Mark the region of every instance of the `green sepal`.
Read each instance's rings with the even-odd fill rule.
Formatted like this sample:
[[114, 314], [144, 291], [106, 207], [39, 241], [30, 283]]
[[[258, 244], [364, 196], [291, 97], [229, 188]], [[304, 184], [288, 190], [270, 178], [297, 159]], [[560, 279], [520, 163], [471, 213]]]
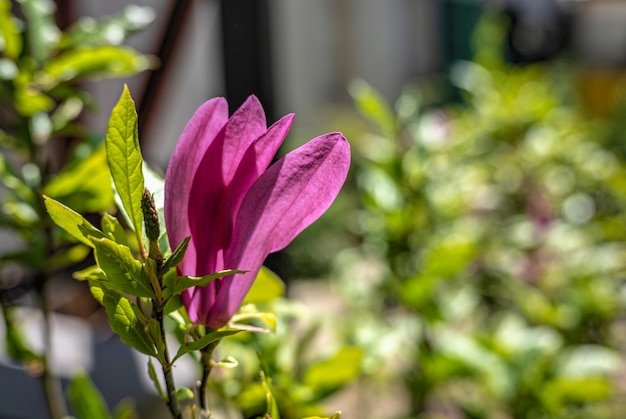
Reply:
[[105, 138], [105, 144], [108, 163], [117, 193], [137, 235], [139, 245], [142, 246], [143, 215], [141, 209], [141, 201], [144, 190], [144, 177], [142, 169], [143, 159], [140, 152], [138, 136], [138, 119], [134, 102], [126, 85], [117, 104], [112, 111]]
[[[164, 298], [169, 298], [172, 296], [180, 294], [185, 290], [197, 286], [201, 287], [207, 285], [214, 280], [220, 278], [231, 275], [244, 273], [247, 271], [235, 270], [225, 270], [201, 277], [181, 276], [177, 276], [172, 284], [170, 278], [168, 282], [165, 282], [166, 288], [164, 292]], [[165, 277], [165, 280], [172, 277]]]
[[198, 340], [196, 341], [186, 343], [181, 346], [178, 351], [175, 357], [173, 358], [172, 363], [184, 355], [192, 351], [196, 351], [200, 350], [204, 348], [210, 344], [223, 338], [229, 336], [230, 336], [241, 332], [245, 330], [227, 327], [222, 329], [215, 331], [210, 332]]
[[63, 229], [73, 237], [90, 247], [95, 247], [89, 237], [98, 239], [107, 237], [105, 234], [90, 223], [79, 214], [57, 201], [44, 195], [44, 201], [47, 211], [54, 223]]
[[141, 310], [127, 298], [123, 296], [120, 292], [111, 288], [105, 284], [94, 281], [90, 281], [90, 290], [95, 299], [104, 307], [112, 330], [119, 336], [122, 341], [140, 352], [150, 356], [156, 356], [157, 354], [154, 346], [150, 341], [145, 332], [145, 326], [140, 320], [136, 314]]
[[101, 419], [111, 419], [110, 413], [102, 396], [89, 377], [83, 373], [78, 373], [71, 381], [67, 389], [67, 395], [69, 402], [78, 418]]
[[121, 292], [127, 294], [139, 297], [155, 298], [155, 294], [150, 283], [143, 270], [142, 264], [134, 258], [130, 249], [123, 245], [118, 244], [107, 238], [103, 238], [99, 239], [93, 238], [92, 242], [95, 248], [94, 253], [97, 264], [102, 269], [111, 285]]

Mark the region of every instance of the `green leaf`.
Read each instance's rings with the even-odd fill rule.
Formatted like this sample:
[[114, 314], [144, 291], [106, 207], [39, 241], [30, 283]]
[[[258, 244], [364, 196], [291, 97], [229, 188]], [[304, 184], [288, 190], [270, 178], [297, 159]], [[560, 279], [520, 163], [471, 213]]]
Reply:
[[90, 290], [95, 299], [103, 305], [112, 329], [120, 338], [124, 342], [142, 353], [152, 356], [157, 356], [156, 351], [145, 332], [145, 326], [137, 317], [133, 303], [116, 290], [111, 289], [105, 285], [94, 281], [90, 281]]
[[87, 157], [65, 167], [58, 176], [51, 180], [45, 188], [45, 194], [58, 200], [62, 200], [68, 206], [80, 213], [108, 211], [114, 208], [114, 195], [111, 183], [111, 176], [107, 165], [105, 149], [102, 145]]
[[261, 373], [261, 377], [263, 388], [265, 392], [266, 403], [267, 415], [272, 419], [280, 419], [280, 415], [278, 405], [274, 396], [271, 390], [270, 381], [266, 376], [262, 370]]
[[21, 5], [22, 10], [26, 18], [26, 28], [28, 44], [28, 53], [34, 58], [36, 63], [41, 67], [49, 58], [53, 49], [59, 38], [59, 30], [54, 23], [54, 13], [56, 8], [54, 2], [50, 0], [17, 0]]
[[181, 401], [187, 400], [191, 400], [195, 398], [193, 391], [186, 387], [181, 387], [176, 390], [176, 394], [178, 399]]
[[207, 285], [214, 280], [220, 278], [231, 275], [244, 273], [247, 271], [235, 270], [225, 270], [212, 274], [200, 277], [182, 276], [177, 276], [173, 284], [167, 284], [169, 291], [166, 293], [167, 297], [179, 294], [183, 291], [192, 287], [198, 286], [202, 287]]
[[239, 365], [238, 360], [231, 356], [226, 356], [225, 358], [220, 361], [214, 363], [216, 364], [213, 365], [218, 366], [224, 368], [228, 368], [230, 369], [235, 368]]
[[107, 159], [115, 186], [124, 208], [129, 217], [137, 235], [139, 246], [142, 246], [142, 238], [143, 215], [141, 209], [141, 201], [144, 189], [144, 177], [142, 169], [143, 160], [140, 151], [138, 137], [138, 121], [134, 102], [126, 85], [120, 99], [111, 114], [105, 140]]
[[333, 392], [357, 377], [361, 370], [361, 364], [363, 356], [362, 349], [355, 347], [345, 347], [341, 349], [332, 357], [317, 363], [308, 368], [303, 377], [303, 383], [312, 387], [323, 394], [327, 394]]
[[268, 302], [284, 296], [285, 292], [285, 285], [281, 278], [265, 266], [262, 266], [251, 288], [243, 301], [243, 304], [256, 304]]
[[[271, 313], [263, 312], [259, 312], [255, 305], [250, 304], [246, 305], [243, 305], [235, 315], [231, 318], [231, 323], [236, 324], [243, 322], [247, 322], [251, 320], [259, 320], [265, 324], [269, 329], [273, 331], [276, 329], [277, 319], [275, 314]], [[268, 332], [264, 329], [259, 330], [255, 330], [257, 331]]]
[[11, 1], [7, 0], [0, 0], [0, 35], [1, 41], [0, 50], [2, 50], [4, 56], [14, 61], [17, 61], [22, 50], [22, 38], [14, 18], [11, 14]]
[[103, 232], [111, 239], [117, 243], [126, 246], [130, 245], [128, 243], [126, 232], [121, 224], [117, 219], [117, 218], [107, 213], [102, 216], [101, 223], [101, 227]]
[[71, 381], [67, 390], [67, 396], [70, 403], [78, 418], [85, 419], [110, 419], [111, 417], [106, 405], [102, 396], [89, 377], [83, 373], [78, 373]]
[[157, 320], [152, 318], [148, 320], [147, 332], [159, 354], [163, 354], [166, 347], [166, 344], [161, 333], [161, 329], [159, 324]]
[[175, 357], [173, 358], [172, 363], [184, 355], [192, 351], [200, 350], [204, 348], [210, 344], [223, 338], [229, 336], [242, 332], [244, 330], [228, 328], [224, 328], [219, 330], [211, 332], [207, 334], [200, 339], [196, 341], [190, 342], [185, 344], [180, 347]]
[[304, 418], [305, 419], [340, 419], [341, 417], [341, 412], [338, 411], [331, 415], [332, 416], [326, 417], [315, 416]]
[[18, 323], [13, 319], [13, 307], [10, 307], [5, 304], [0, 304], [0, 310], [2, 310], [2, 318], [4, 321], [4, 326], [5, 334], [4, 339], [8, 355], [13, 359], [23, 364], [34, 363], [40, 363], [42, 360], [40, 356], [31, 351], [22, 335], [24, 332]]
[[167, 396], [164, 391], [158, 378], [156, 371], [152, 362], [152, 359], [148, 359], [148, 370], [149, 376], [153, 383], [158, 393], [163, 400], [167, 400]]
[[191, 236], [188, 236], [182, 241], [172, 253], [165, 261], [161, 269], [161, 272], [166, 272], [170, 269], [177, 266], [183, 259], [189, 243]]
[[44, 201], [47, 211], [54, 223], [63, 229], [72, 236], [93, 249], [94, 245], [88, 237], [102, 238], [106, 237], [103, 232], [96, 228], [79, 214], [57, 201], [44, 195]]
[[103, 271], [98, 267], [98, 266], [94, 265], [79, 271], [73, 272], [73, 278], [80, 281], [106, 281], [107, 279]]
[[49, 268], [54, 269], [58, 269], [65, 268], [78, 263], [84, 260], [88, 256], [90, 252], [90, 248], [86, 247], [82, 244], [78, 244], [55, 254], [47, 258], [46, 263]]
[[376, 91], [373, 87], [363, 80], [359, 79], [350, 84], [349, 91], [355, 102], [357, 108], [361, 114], [376, 126], [382, 135], [386, 138], [394, 138], [396, 131], [396, 119], [393, 111], [383, 98], [381, 94]]
[[45, 70], [47, 77], [47, 87], [51, 88], [60, 82], [66, 82], [80, 78], [98, 78], [116, 76], [129, 76], [153, 67], [149, 58], [130, 48], [113, 46], [81, 46], [80, 48], [69, 50], [61, 54], [49, 63]]
[[115, 408], [114, 415], [114, 419], [135, 419], [139, 417], [138, 413], [135, 409], [135, 405], [132, 399], [126, 398], [121, 401], [118, 404]]
[[120, 292], [139, 297], [154, 298], [155, 294], [149, 281], [145, 276], [142, 268], [143, 264], [134, 258], [130, 249], [126, 246], [118, 244], [108, 238], [94, 239], [91, 240], [95, 248], [94, 252], [96, 261], [99, 266], [105, 274], [109, 282]]
[[123, 43], [128, 36], [146, 27], [154, 19], [154, 11], [149, 7], [143, 7], [135, 5], [129, 5], [121, 12], [115, 15], [102, 18], [96, 21], [91, 17], [84, 17], [78, 20], [76, 23], [66, 30], [60, 43], [60, 48], [69, 48], [81, 45], [117, 45]]

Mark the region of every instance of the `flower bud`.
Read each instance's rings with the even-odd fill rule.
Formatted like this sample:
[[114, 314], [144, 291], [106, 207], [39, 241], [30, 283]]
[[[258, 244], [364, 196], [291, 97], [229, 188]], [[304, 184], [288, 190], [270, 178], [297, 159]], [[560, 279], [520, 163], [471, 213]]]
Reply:
[[154, 201], [153, 196], [146, 187], [142, 197], [141, 205], [142, 213], [143, 211], [145, 229], [148, 239], [152, 242], [158, 241], [160, 234], [160, 230], [158, 213]]

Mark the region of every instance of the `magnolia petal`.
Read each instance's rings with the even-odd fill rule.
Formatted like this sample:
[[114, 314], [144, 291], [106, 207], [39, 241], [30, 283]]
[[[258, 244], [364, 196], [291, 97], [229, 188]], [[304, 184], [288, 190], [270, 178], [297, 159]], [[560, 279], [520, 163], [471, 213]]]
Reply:
[[350, 162], [350, 149], [348, 143], [341, 133], [330, 133], [316, 138], [288, 154], [272, 166], [252, 185], [241, 205], [236, 222], [233, 240], [226, 258], [226, 263], [230, 268], [248, 270], [248, 273], [224, 279], [208, 315], [206, 323], [209, 327], [218, 328], [227, 323], [239, 306], [252, 284], [263, 262], [269, 253], [282, 249], [305, 228], [322, 215], [335, 199], [347, 176]]
[[193, 177], [187, 211], [187, 215], [191, 236], [196, 239], [195, 246], [197, 257], [196, 271], [192, 274], [199, 276], [205, 275], [224, 269], [223, 254], [230, 240], [232, 225], [229, 201], [234, 200], [240, 203], [243, 198], [235, 195], [231, 190], [230, 185], [238, 167], [246, 152], [258, 138], [266, 132], [265, 116], [261, 105], [256, 97], [250, 96], [232, 116], [206, 151]]
[[[165, 197], [164, 213], [169, 242], [172, 249], [176, 248], [184, 238], [191, 235], [187, 219], [187, 211], [192, 182], [194, 176], [204, 154], [228, 120], [228, 106], [225, 98], [215, 98], [204, 103], [194, 114], [181, 135], [171, 158], [166, 172], [164, 193]], [[179, 267], [184, 274], [195, 274], [195, 246], [192, 238], [187, 251], [187, 255]]]
[[[293, 113], [285, 116], [275, 123], [249, 147], [242, 159], [229, 187], [229, 193], [226, 211], [225, 223], [230, 227], [226, 231], [233, 232], [234, 228], [235, 219], [241, 204], [252, 184], [265, 172], [275, 156], [284, 140], [292, 124], [294, 116]], [[231, 237], [228, 235], [224, 237], [225, 243], [230, 244]]]

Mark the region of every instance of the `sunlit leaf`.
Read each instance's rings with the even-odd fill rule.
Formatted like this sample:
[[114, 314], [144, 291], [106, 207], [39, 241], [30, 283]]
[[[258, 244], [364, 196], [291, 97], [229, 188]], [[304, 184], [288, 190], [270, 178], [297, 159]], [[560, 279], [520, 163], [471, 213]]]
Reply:
[[111, 183], [111, 176], [107, 164], [104, 146], [102, 146], [87, 157], [78, 161], [74, 165], [66, 166], [59, 175], [50, 181], [45, 188], [45, 193], [49, 196], [58, 200], [62, 200], [66, 205], [81, 213], [105, 211], [114, 208], [113, 189]]
[[145, 332], [145, 325], [138, 318], [133, 307], [133, 303], [120, 293], [94, 281], [90, 281], [90, 287], [91, 293], [98, 302], [104, 306], [111, 328], [120, 338], [124, 342], [139, 351], [147, 355], [156, 356], [156, 350], [148, 338]]
[[284, 296], [285, 292], [285, 286], [281, 278], [265, 266], [262, 266], [251, 288], [245, 298], [242, 304], [256, 304], [268, 302]]
[[115, 288], [123, 293], [139, 297], [154, 298], [155, 294], [150, 283], [143, 273], [142, 264], [134, 258], [130, 249], [126, 246], [118, 244], [107, 238], [102, 238], [98, 239], [94, 238], [92, 242], [95, 249], [94, 253], [97, 264], [105, 274], [108, 280]]
[[68, 387], [67, 392], [68, 399], [73, 409], [79, 418], [110, 419], [111, 417], [105, 402], [102, 396], [88, 376], [83, 373], [78, 373], [71, 381]]
[[143, 216], [141, 210], [141, 201], [144, 189], [144, 178], [142, 168], [143, 161], [139, 147], [137, 114], [135, 109], [135, 105], [127, 86], [125, 86], [121, 98], [113, 110], [110, 118], [105, 140], [107, 159], [113, 180], [118, 194], [137, 234], [139, 245], [142, 241], [141, 238], [143, 222]]
[[98, 238], [105, 238], [104, 233], [99, 230], [86, 220], [82, 216], [54, 199], [44, 196], [44, 200], [47, 211], [51, 218], [58, 226], [62, 228], [73, 237], [90, 247], [94, 248], [94, 245], [88, 236], [92, 236]]
[[11, 14], [11, 1], [7, 0], [0, 0], [0, 36], [1, 42], [0, 49], [5, 57], [12, 59], [12, 60], [16, 62], [22, 50], [22, 38], [17, 26], [14, 18]]
[[332, 357], [324, 360], [313, 365], [306, 370], [302, 381], [323, 393], [331, 392], [341, 387], [357, 377], [361, 370], [361, 364], [363, 356], [363, 352], [360, 348], [352, 347], [343, 347]]
[[60, 82], [65, 82], [76, 79], [128, 76], [152, 67], [150, 60], [145, 56], [129, 48], [109, 46], [97, 46], [95, 47], [83, 47], [66, 51], [50, 62], [46, 68], [46, 80], [51, 87]]

